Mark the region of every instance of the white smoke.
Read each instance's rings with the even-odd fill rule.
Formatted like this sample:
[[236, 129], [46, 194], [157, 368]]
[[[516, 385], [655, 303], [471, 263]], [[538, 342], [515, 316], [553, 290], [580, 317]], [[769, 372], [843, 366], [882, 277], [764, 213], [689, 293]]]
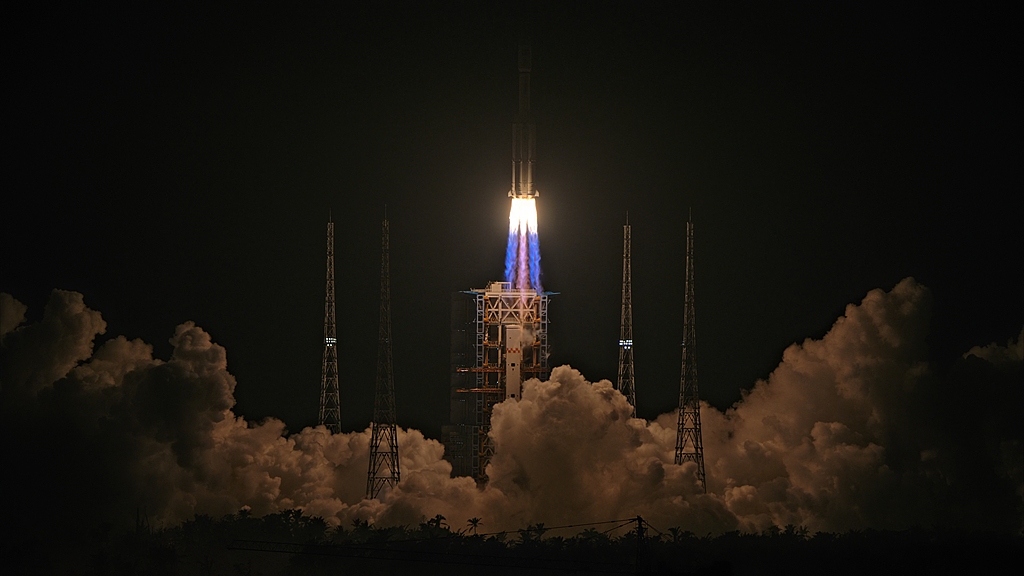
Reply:
[[4, 293], [0, 293], [0, 340], [5, 335], [12, 331], [26, 320], [26, 314], [28, 307], [15, 299], [10, 294]]
[[994, 365], [1010, 365], [1024, 361], [1024, 328], [1015, 340], [1012, 339], [1008, 341], [1006, 346], [1002, 346], [994, 342], [986, 346], [976, 346], [970, 349], [964, 356], [965, 358], [972, 355], [985, 360]]
[[[676, 526], [701, 534], [793, 524], [821, 530], [945, 525], [1019, 531], [1024, 493], [1021, 418], [1021, 342], [972, 350], [957, 373], [940, 379], [924, 361], [930, 298], [926, 289], [908, 278], [889, 292], [874, 290], [858, 305], [851, 305], [824, 338], [790, 346], [778, 368], [725, 413], [702, 404], [708, 494], [696, 484], [693, 464], [674, 465], [676, 415], [667, 413], [650, 422], [632, 417], [626, 399], [606, 381], [592, 383], [568, 366], [555, 368], [548, 381], [526, 381], [521, 400], [500, 403], [493, 412], [494, 457], [488, 469], [490, 481], [482, 490], [470, 478], [452, 478], [440, 444], [415, 430], [399, 430], [402, 482], [376, 500], [365, 500], [369, 431], [331, 435], [322, 426], [287, 435], [281, 421], [248, 422], [233, 412], [235, 379], [226, 371], [226, 351], [191, 322], [176, 328], [170, 360], [153, 359], [151, 345], [118, 336], [93, 351], [93, 340], [107, 328], [98, 312], [87, 309], [80, 294], [55, 290], [40, 323], [23, 326], [25, 307], [7, 295], [0, 296], [3, 315], [2, 415], [8, 438], [19, 438], [10, 458], [24, 470], [15, 513], [37, 510], [79, 518], [126, 518], [138, 506], [145, 506], [155, 524], [175, 524], [198, 514], [223, 515], [246, 507], [258, 515], [294, 508], [344, 526], [359, 518], [378, 525], [414, 524], [440, 513], [458, 528], [463, 518], [480, 517], [485, 530], [509, 530], [544, 521], [548, 526], [642, 515], [657, 527]], [[950, 391], [971, 385], [988, 401], [965, 410]], [[998, 358], [1004, 368], [994, 372], [987, 358]], [[950, 415], [960, 418], [961, 433], [951, 427]]]

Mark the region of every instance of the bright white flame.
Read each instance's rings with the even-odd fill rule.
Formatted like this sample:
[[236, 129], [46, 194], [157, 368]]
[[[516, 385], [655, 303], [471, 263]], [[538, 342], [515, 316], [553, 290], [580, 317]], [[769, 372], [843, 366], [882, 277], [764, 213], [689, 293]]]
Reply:
[[509, 228], [510, 233], [537, 233], [537, 216], [536, 203], [534, 198], [512, 198], [509, 216], [510, 223]]

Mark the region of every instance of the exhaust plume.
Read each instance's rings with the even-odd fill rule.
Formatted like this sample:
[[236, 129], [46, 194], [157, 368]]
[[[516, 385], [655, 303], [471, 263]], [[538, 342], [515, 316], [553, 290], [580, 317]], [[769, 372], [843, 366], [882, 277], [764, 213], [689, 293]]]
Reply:
[[509, 234], [505, 262], [505, 281], [510, 283], [515, 290], [533, 290], [539, 293], [543, 291], [540, 282], [540, 255], [537, 219], [536, 200], [532, 197], [516, 197], [511, 200], [509, 220]]

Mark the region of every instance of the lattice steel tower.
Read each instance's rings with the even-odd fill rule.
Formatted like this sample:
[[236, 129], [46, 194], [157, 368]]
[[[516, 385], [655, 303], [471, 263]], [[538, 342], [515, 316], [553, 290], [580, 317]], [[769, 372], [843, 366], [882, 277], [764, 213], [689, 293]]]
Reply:
[[691, 461], [696, 463], [698, 480], [706, 494], [706, 482], [700, 418], [697, 372], [695, 326], [694, 303], [694, 239], [692, 218], [687, 221], [687, 242], [683, 340], [682, 345], [682, 364], [675, 463], [680, 464]]
[[336, 325], [335, 300], [334, 245], [334, 222], [329, 218], [327, 229], [327, 255], [324, 330], [324, 347], [318, 424], [326, 426], [332, 433], [341, 433], [341, 416], [338, 371]]
[[400, 479], [393, 369], [390, 294], [389, 261], [389, 223], [385, 215], [382, 225], [382, 246], [378, 358], [375, 391], [374, 407], [367, 482], [367, 498], [375, 498], [386, 484], [393, 488]]
[[622, 287], [622, 301], [619, 346], [619, 356], [617, 388], [627, 399], [633, 408], [631, 416], [636, 416], [636, 407], [633, 352], [632, 300], [631, 287], [631, 228], [628, 222], [628, 213], [624, 227]]

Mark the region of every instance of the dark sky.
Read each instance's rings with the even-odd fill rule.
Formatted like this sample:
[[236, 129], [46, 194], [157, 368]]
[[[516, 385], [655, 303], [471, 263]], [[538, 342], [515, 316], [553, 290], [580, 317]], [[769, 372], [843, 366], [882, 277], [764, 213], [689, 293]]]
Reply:
[[80, 291], [108, 322], [107, 335], [145, 339], [165, 358], [175, 325], [192, 319], [228, 350], [229, 368], [238, 380], [236, 411], [252, 419], [279, 416], [293, 431], [316, 422], [322, 348], [325, 224], [330, 210], [338, 223], [336, 269], [344, 430], [363, 429], [370, 418], [376, 356], [380, 220], [385, 202], [391, 222], [394, 352], [399, 422], [435, 436], [447, 418], [449, 294], [501, 278], [507, 222], [511, 124], [516, 108], [516, 46], [525, 34], [534, 47], [533, 100], [538, 135], [539, 221], [545, 288], [561, 293], [551, 303], [553, 363], [578, 367], [590, 380], [616, 376], [622, 224], [627, 209], [632, 224], [638, 414], [649, 418], [673, 408], [678, 391], [686, 213], [692, 206], [697, 238], [697, 314], [701, 395], [722, 409], [776, 366], [786, 345], [824, 334], [848, 304], [911, 275], [934, 292], [931, 352], [939, 368], [972, 346], [1015, 337], [1024, 323], [1022, 249], [1022, 45], [1016, 17], [980, 6], [918, 10], [820, 6], [717, 9], [610, 4], [431, 7], [397, 4], [369, 8], [173, 7], [45, 9], [10, 21], [5, 61], [7, 112], [0, 288], [30, 306], [29, 319], [38, 319], [51, 288]]

